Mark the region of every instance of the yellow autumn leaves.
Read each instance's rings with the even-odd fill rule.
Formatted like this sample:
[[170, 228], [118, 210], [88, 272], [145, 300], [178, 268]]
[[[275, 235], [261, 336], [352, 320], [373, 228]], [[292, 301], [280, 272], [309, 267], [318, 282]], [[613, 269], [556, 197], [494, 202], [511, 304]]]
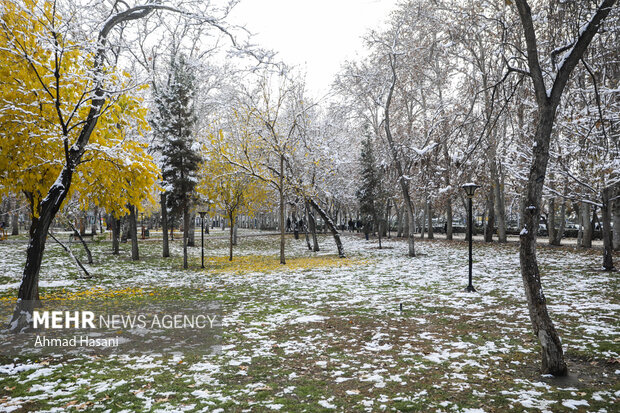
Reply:
[[[33, 214], [37, 215], [37, 208], [66, 162], [65, 154], [78, 138], [91, 107], [93, 81], [87, 69], [93, 64], [88, 44], [75, 44], [60, 16], [50, 2], [0, 0], [0, 198], [8, 194], [25, 193], [29, 199]], [[148, 199], [159, 176], [159, 170], [145, 150], [147, 145], [140, 143], [140, 138], [149, 127], [146, 121], [146, 108], [131, 87], [131, 78], [125, 73], [118, 73], [109, 67], [105, 82], [109, 90], [127, 90], [109, 96], [80, 163], [76, 167], [69, 198], [74, 196], [83, 208], [97, 206], [120, 215], [128, 203], [139, 205], [144, 198]]]
[[240, 171], [235, 167], [234, 163], [237, 158], [236, 151], [240, 148], [235, 148], [224, 136], [222, 130], [210, 135], [209, 145], [204, 149], [203, 156], [204, 160], [201, 166], [201, 174], [202, 178], [196, 190], [205, 198], [211, 201], [213, 210], [218, 210], [228, 217], [234, 219], [240, 213], [252, 216], [258, 208], [262, 207], [267, 198], [268, 192], [265, 184], [256, 178]]

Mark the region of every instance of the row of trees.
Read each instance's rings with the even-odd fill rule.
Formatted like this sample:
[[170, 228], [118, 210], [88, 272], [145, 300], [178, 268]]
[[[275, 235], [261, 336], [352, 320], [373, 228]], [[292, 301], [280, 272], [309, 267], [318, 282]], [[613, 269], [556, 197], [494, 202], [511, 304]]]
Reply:
[[[284, 264], [284, 203], [307, 213], [312, 227], [314, 216], [310, 207], [330, 225], [341, 256], [345, 256], [337, 229], [318, 200], [335, 169], [319, 167], [324, 153], [338, 159], [326, 146], [313, 153], [322, 132], [310, 128], [311, 112], [320, 110], [306, 99], [302, 80], [293, 77], [284, 66], [270, 63], [270, 53], [241, 43], [224, 19], [231, 8], [214, 8], [202, 2], [123, 2], [86, 4], [60, 1], [4, 0], [0, 3], [0, 78], [2, 82], [0, 116], [2, 131], [0, 138], [0, 195], [9, 199], [26, 198], [31, 214], [26, 264], [10, 328], [17, 331], [27, 326], [32, 309], [38, 300], [39, 270], [52, 221], [58, 216], [75, 215], [73, 209], [106, 211], [112, 220], [113, 252], [118, 253], [121, 218], [126, 216], [132, 241], [132, 259], [139, 259], [137, 240], [137, 214], [153, 206], [159, 195], [164, 229], [163, 256], [168, 256], [168, 219], [183, 220], [184, 268], [188, 268], [187, 243], [191, 214], [206, 205], [227, 215], [232, 229], [237, 215], [280, 204], [281, 260]], [[216, 66], [206, 63], [222, 49], [218, 44], [226, 39], [237, 66]], [[307, 175], [310, 162], [315, 173]], [[252, 71], [245, 70], [249, 59]]]
[[[416, 209], [424, 209], [431, 230], [434, 210], [445, 212], [448, 238], [452, 237], [453, 201], [461, 198], [460, 185], [474, 180], [483, 186], [477, 197], [485, 202], [488, 221], [484, 238], [491, 242], [496, 220], [498, 240], [506, 243], [507, 204], [519, 209], [521, 269], [534, 331], [542, 347], [543, 371], [556, 375], [567, 374], [560, 341], [547, 312], [536, 256], [536, 239], [541, 215], [547, 215], [552, 244], [559, 244], [568, 207], [573, 207], [588, 230], [595, 209], [600, 208], [603, 223], [604, 269], [612, 270], [612, 203], [616, 200], [616, 225], [620, 225], [620, 162], [618, 70], [619, 12], [614, 1], [555, 2], [518, 0], [502, 2], [472, 1], [464, 3], [450, 0], [431, 2], [412, 0], [400, 3], [383, 31], [370, 33], [366, 39], [368, 52], [365, 58], [347, 63], [334, 84], [338, 94], [335, 104], [347, 111], [358, 136], [365, 136], [362, 144], [363, 184], [358, 194], [361, 208], [380, 222], [390, 201], [406, 211], [409, 224], [409, 256], [415, 256], [414, 233]], [[556, 230], [556, 210], [559, 206], [560, 228]]]
[[[183, 264], [186, 269], [189, 224], [197, 210], [218, 211], [230, 220], [231, 250], [236, 216], [263, 210], [279, 209], [280, 263], [285, 264], [285, 211], [287, 204], [296, 220], [304, 218], [314, 235], [317, 214], [330, 229], [341, 257], [346, 256], [331, 210], [370, 216], [378, 225], [379, 235], [392, 206], [407, 226], [410, 257], [416, 255], [414, 236], [418, 211], [422, 209], [431, 229], [437, 211], [445, 211], [448, 239], [452, 236], [453, 201], [460, 199], [459, 186], [475, 179], [482, 185], [488, 220], [486, 238], [491, 241], [496, 219], [499, 242], [506, 242], [507, 208], [520, 209], [522, 274], [534, 329], [543, 349], [543, 371], [559, 375], [567, 373], [558, 336], [548, 315], [536, 260], [536, 234], [546, 198], [548, 219], [554, 228], [556, 207], [565, 216], [569, 205], [589, 223], [593, 207], [600, 208], [604, 224], [605, 268], [612, 268], [611, 206], [618, 193], [620, 150], [618, 140], [618, 13], [614, 0], [579, 4], [533, 1], [535, 14], [525, 0], [503, 3], [411, 0], [398, 5], [385, 30], [367, 35], [368, 57], [346, 64], [334, 82], [334, 93], [319, 103], [307, 95], [303, 77], [283, 64], [274, 64], [269, 53], [240, 42], [224, 20], [230, 8], [214, 9], [200, 1], [158, 2], [97, 2], [86, 7], [79, 2], [2, 0], [0, 36], [1, 123], [0, 194], [14, 198], [23, 193], [32, 215], [26, 265], [11, 328], [23, 329], [38, 295], [39, 270], [50, 224], [71, 201], [84, 210], [95, 207], [113, 215], [113, 248], [118, 253], [119, 219], [128, 214], [137, 260], [136, 214], [159, 200], [163, 227], [163, 256], [169, 256], [168, 233], [170, 220], [183, 220]], [[226, 39], [233, 63], [214, 64]], [[315, 234], [307, 246], [319, 249]]]

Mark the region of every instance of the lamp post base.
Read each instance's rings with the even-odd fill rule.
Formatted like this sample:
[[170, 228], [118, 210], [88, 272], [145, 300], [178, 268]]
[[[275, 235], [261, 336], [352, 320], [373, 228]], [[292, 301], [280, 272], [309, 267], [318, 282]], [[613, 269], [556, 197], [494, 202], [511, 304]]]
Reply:
[[475, 288], [474, 289], [473, 285], [468, 285], [466, 288], [466, 292], [477, 292]]

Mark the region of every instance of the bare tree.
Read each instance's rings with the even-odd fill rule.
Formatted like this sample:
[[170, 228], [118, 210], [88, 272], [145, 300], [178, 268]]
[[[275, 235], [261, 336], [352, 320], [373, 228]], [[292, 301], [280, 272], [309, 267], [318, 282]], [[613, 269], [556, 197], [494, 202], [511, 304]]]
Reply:
[[520, 253], [521, 271], [525, 288], [531, 322], [535, 334], [539, 340], [542, 350], [542, 372], [562, 376], [568, 373], [559, 336], [547, 311], [546, 301], [542, 288], [536, 254], [536, 239], [541, 207], [542, 193], [549, 157], [549, 149], [556, 113], [564, 90], [571, 74], [599, 29], [601, 23], [610, 12], [616, 0], [604, 0], [565, 53], [564, 59], [558, 67], [552, 80], [551, 88], [547, 88], [539, 56], [539, 49], [530, 6], [526, 0], [514, 0], [521, 21], [526, 47], [528, 75], [531, 79], [537, 104], [536, 129], [533, 139], [534, 149], [534, 157], [529, 171], [527, 184], [522, 195], [521, 219], [523, 227], [520, 238]]

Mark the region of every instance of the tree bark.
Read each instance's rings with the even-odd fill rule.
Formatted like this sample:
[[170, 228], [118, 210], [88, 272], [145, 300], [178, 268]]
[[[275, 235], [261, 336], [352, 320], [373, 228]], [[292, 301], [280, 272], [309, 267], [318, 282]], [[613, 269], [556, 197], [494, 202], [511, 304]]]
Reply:
[[183, 264], [183, 268], [186, 269], [188, 268], [188, 254], [187, 250], [188, 246], [189, 233], [190, 221], [189, 206], [185, 205], [183, 209]]
[[535, 138], [534, 159], [530, 169], [529, 178], [523, 197], [524, 201], [521, 213], [521, 220], [524, 227], [520, 237], [520, 253], [521, 271], [527, 299], [530, 318], [534, 332], [540, 342], [542, 353], [542, 371], [557, 376], [563, 376], [567, 374], [567, 369], [560, 340], [547, 310], [546, 299], [543, 293], [536, 256], [536, 237], [540, 215], [540, 209], [544, 179], [549, 157], [548, 147], [555, 114], [555, 108], [543, 108], [539, 114], [539, 121]]
[[422, 219], [421, 225], [421, 229], [420, 238], [423, 239], [424, 239], [425, 236], [426, 226], [427, 215], [428, 205], [426, 202], [424, 205]]
[[11, 235], [19, 235], [19, 204], [17, 196], [16, 196], [14, 197], [13, 198], [13, 203], [12, 224], [12, 230]]
[[39, 305], [39, 294], [38, 285], [40, 269], [49, 227], [68, 193], [73, 172], [72, 168], [65, 166], [61, 171], [57, 180], [50, 188], [47, 195], [40, 203], [38, 217], [32, 217], [29, 233], [30, 240], [26, 253], [26, 262], [18, 294], [18, 300], [8, 328], [15, 333], [28, 328], [32, 318], [32, 313], [35, 306]]
[[188, 233], [188, 246], [190, 247], [194, 247], [195, 245], [195, 226], [196, 214], [194, 213], [192, 214], [191, 214], [189, 219], [190, 223]]
[[86, 235], [86, 212], [82, 212], [80, 215], [79, 222], [79, 235], [83, 236]]
[[395, 202], [394, 206], [396, 211], [397, 223], [397, 232], [396, 237], [399, 238], [402, 236], [403, 230], [403, 223], [402, 208], [398, 208], [397, 204]]
[[132, 261], [139, 261], [139, 253], [137, 231], [137, 226], [136, 207], [130, 204], [129, 208], [130, 212], [129, 219], [129, 230], [131, 235], [132, 255]]
[[125, 215], [122, 220], [122, 224], [121, 226], [122, 230], [121, 237], [121, 242], [123, 243], [127, 243], [129, 236], [130, 238], [128, 217], [129, 216]]
[[230, 224], [229, 239], [229, 261], [232, 261], [233, 259], [234, 232], [235, 224], [234, 218], [232, 213], [230, 214], [229, 215]]
[[613, 236], [613, 246], [615, 251], [620, 251], [620, 184], [616, 184], [615, 188], [615, 193], [614, 195], [615, 199], [613, 202], [613, 221], [614, 225]]
[[[567, 199], [563, 198], [560, 208], [560, 227], [556, 230], [553, 224], [554, 234], [552, 238], [550, 234], [549, 240], [550, 245], [560, 246], [564, 233], [565, 229], [566, 213], [566, 200]], [[564, 189], [564, 194], [566, 197], [568, 189], [567, 184], [565, 184]]]
[[552, 245], [556, 237], [555, 220], [555, 198], [551, 197], [549, 200], [549, 207], [547, 223], [547, 228], [548, 234], [549, 244]]
[[446, 208], [446, 239], [448, 240], [452, 240], [453, 238], [453, 228], [452, 224], [453, 218], [452, 203], [451, 198], [448, 198]]
[[492, 162], [491, 174], [493, 185], [495, 212], [495, 217], [497, 221], [497, 227], [498, 243], [507, 243], [506, 222], [506, 214], [503, 178], [503, 172], [501, 172], [501, 164], [499, 172], [495, 162]]
[[491, 188], [488, 194], [487, 201], [487, 207], [488, 215], [487, 220], [485, 225], [485, 229], [484, 238], [485, 242], [492, 242], [493, 238], [495, 223], [495, 195], [494, 190], [495, 189]]
[[305, 238], [307, 245], [309, 251], [312, 251], [312, 246], [310, 242], [309, 229], [309, 227], [308, 206], [306, 202], [304, 210], [305, 211], [306, 223], [307, 223], [304, 227], [304, 232]]
[[559, 246], [560, 245], [564, 235], [566, 220], [566, 201], [564, 198], [560, 207], [560, 225], [558, 230], [556, 231], [556, 235], [554, 240], [553, 241], [553, 245]]
[[613, 241], [611, 227], [611, 204], [612, 187], [606, 187], [601, 191], [602, 205], [601, 212], [603, 223], [602, 234], [604, 247], [603, 262], [603, 268], [607, 271], [611, 271], [614, 269], [613, 258]]
[[94, 217], [93, 222], [91, 226], [91, 235], [93, 235], [93, 241], [94, 239], [94, 235], [96, 235], [97, 231], [97, 222], [98, 208], [95, 207], [93, 213], [94, 211]]
[[427, 201], [428, 221], [428, 239], [434, 239], [434, 234], [433, 223], [432, 218], [433, 220], [433, 210], [431, 200]]
[[324, 221], [329, 228], [331, 232], [337, 247], [339, 256], [341, 259], [346, 257], [342, 243], [340, 237], [340, 235], [337, 229], [332, 220], [320, 206], [313, 199], [309, 199], [310, 205], [314, 208]]
[[162, 257], [169, 257], [170, 255], [169, 249], [168, 230], [168, 226], [167, 201], [167, 195], [164, 191], [160, 196], [161, 215], [162, 229], [163, 244], [162, 245], [163, 250], [162, 251]]
[[280, 215], [279, 219], [280, 231], [280, 264], [286, 264], [285, 255], [285, 220], [284, 197], [284, 156], [282, 153], [280, 156], [280, 165], [279, 188], [279, 194], [280, 200], [279, 211]]
[[320, 247], [318, 241], [316, 223], [315, 217], [310, 208], [310, 205], [308, 201], [306, 201], [306, 207], [308, 219], [308, 224], [310, 232], [312, 236], [313, 246], [312, 251], [316, 252], [320, 251]]
[[111, 214], [110, 218], [112, 223], [112, 255], [119, 255], [120, 251], [119, 247], [120, 242], [121, 220], [116, 218]]
[[593, 231], [592, 222], [590, 218], [591, 214], [591, 207], [589, 203], [582, 203], [581, 210], [582, 208], [582, 217], [583, 233], [581, 246], [584, 248], [591, 248], [592, 246]]

